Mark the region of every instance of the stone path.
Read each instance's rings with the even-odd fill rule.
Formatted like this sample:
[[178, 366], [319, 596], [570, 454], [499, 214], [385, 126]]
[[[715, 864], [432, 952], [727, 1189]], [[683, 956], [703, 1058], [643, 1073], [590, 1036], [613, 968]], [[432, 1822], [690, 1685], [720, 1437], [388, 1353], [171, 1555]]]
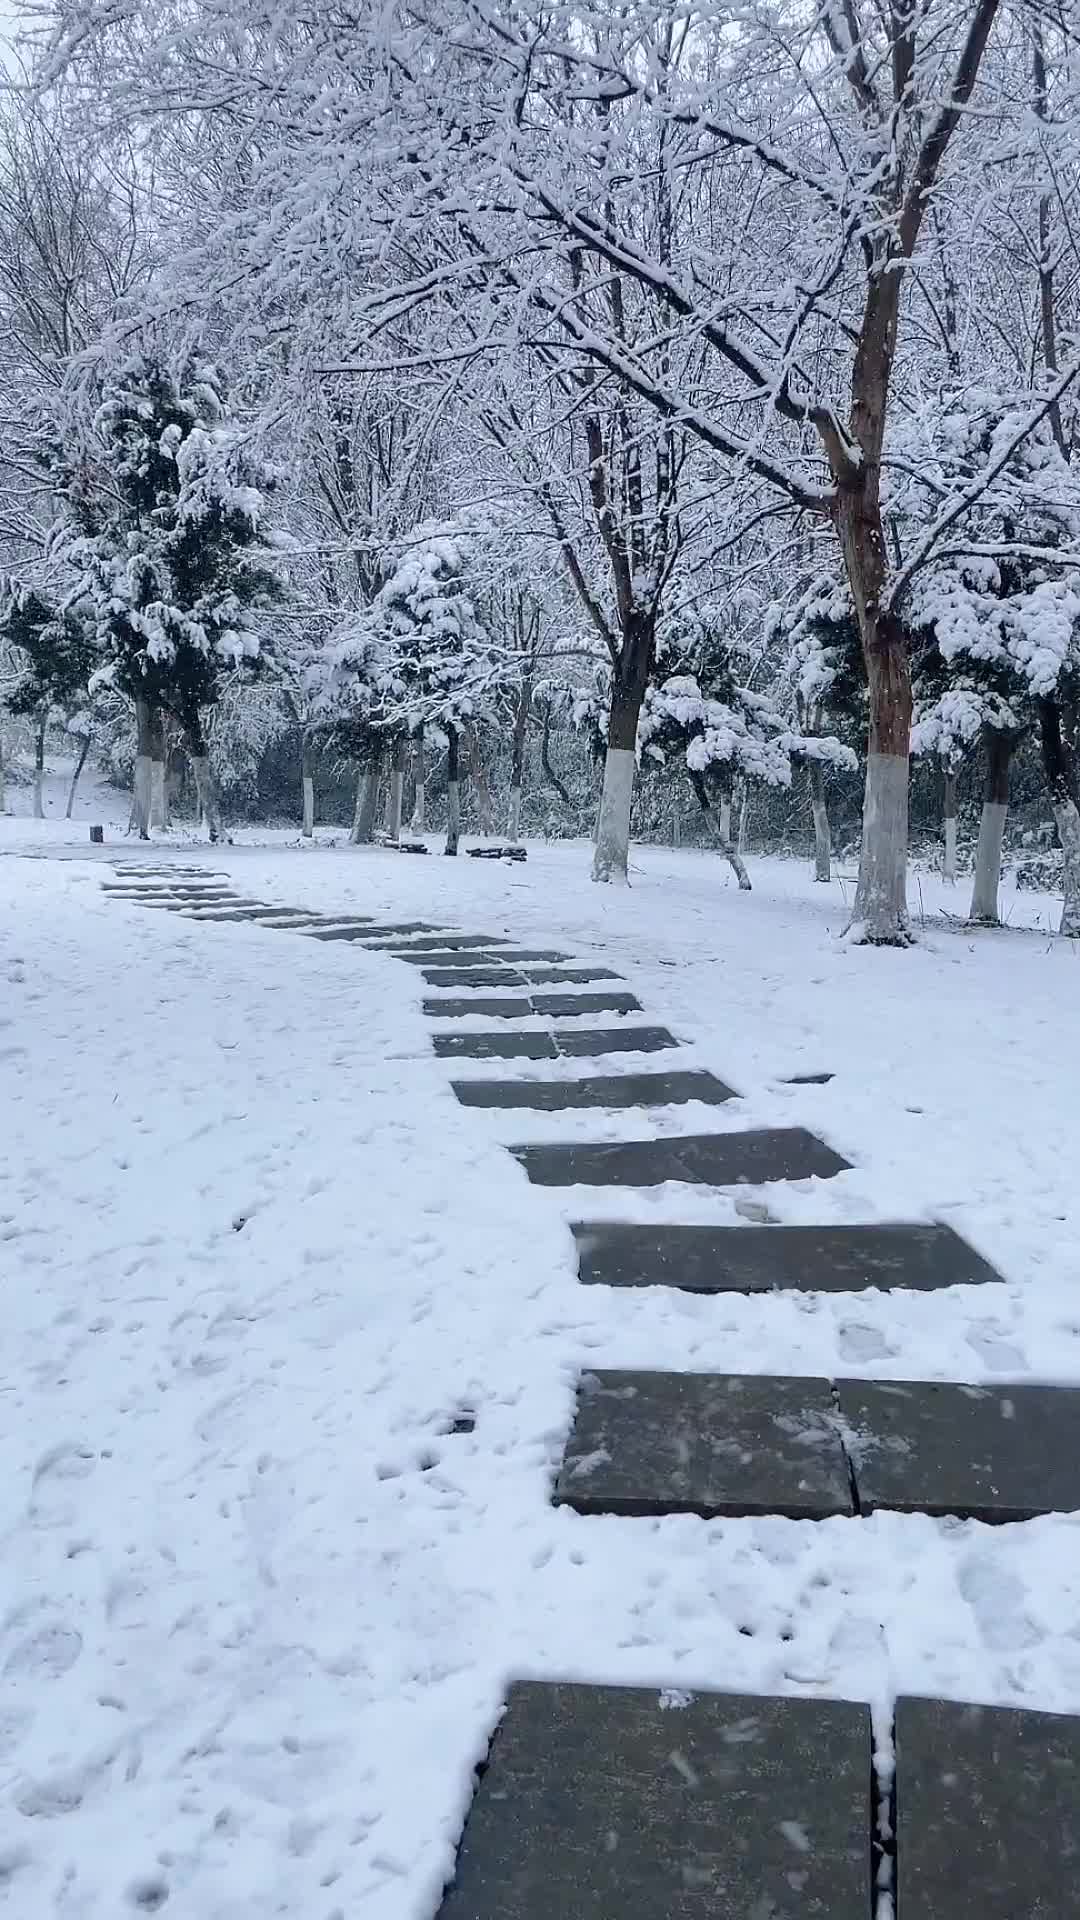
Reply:
[[[871, 1729], [869, 1708], [848, 1702], [536, 1682], [513, 1685], [476, 1790], [439, 1920], [857, 1920], [869, 1920], [880, 1895], [901, 1920], [1046, 1920], [1080, 1912], [1080, 1719], [901, 1698], [892, 1728]], [[1080, 1392], [1042, 1387], [599, 1370], [584, 1376], [552, 1498], [582, 1514], [772, 1516], [855, 1525], [876, 1510], [1018, 1522], [1051, 1511], [1080, 1511]], [[710, 1073], [675, 1066], [605, 1073], [607, 1056], [672, 1052], [681, 1044], [667, 1029], [645, 1023], [633, 994], [590, 985], [619, 975], [556, 949], [518, 947], [498, 936], [244, 901], [208, 868], [120, 861], [110, 895], [203, 922], [234, 921], [320, 940], [355, 942], [420, 969], [425, 986], [447, 990], [422, 1001], [440, 1058], [585, 1062], [577, 1077], [454, 1080], [463, 1107], [548, 1112], [726, 1104], [738, 1095]], [[830, 1292], [988, 1284], [1000, 1276], [946, 1225], [897, 1222], [848, 1226], [639, 1226], [586, 1218], [573, 1228], [582, 1284], [709, 1293]], [[850, 1163], [803, 1128], [779, 1128], [512, 1148], [530, 1180], [542, 1185], [639, 1188], [665, 1181], [730, 1186], [841, 1175]], [[475, 1019], [546, 1022], [543, 1026], [454, 1027]], [[828, 1084], [824, 1071], [790, 1076], [787, 1084]], [[595, 1014], [615, 1014], [619, 1024], [587, 1025]], [[587, 988], [575, 993], [534, 991], [543, 985]]]

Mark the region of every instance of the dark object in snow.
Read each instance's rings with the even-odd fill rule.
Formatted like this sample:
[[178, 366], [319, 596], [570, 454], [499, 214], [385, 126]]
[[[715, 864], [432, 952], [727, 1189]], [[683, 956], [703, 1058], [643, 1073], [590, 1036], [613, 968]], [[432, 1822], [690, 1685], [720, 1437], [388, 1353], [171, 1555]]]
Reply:
[[579, 1254], [579, 1278], [584, 1282], [623, 1286], [664, 1285], [698, 1293], [749, 1292], [786, 1288], [827, 1292], [857, 1292], [866, 1288], [928, 1290], [950, 1286], [1000, 1281], [1001, 1276], [951, 1228], [942, 1224], [884, 1224], [821, 1226], [770, 1226], [767, 1230], [705, 1226], [588, 1223], [573, 1226]]
[[560, 1057], [599, 1058], [608, 1053], [621, 1052], [650, 1053], [678, 1046], [679, 1042], [666, 1029], [650, 1027], [595, 1030], [557, 1030], [553, 1032], [435, 1034], [433, 1042], [435, 1053], [441, 1057], [554, 1059]]
[[90, 842], [99, 845], [103, 844], [104, 840], [104, 835], [103, 826], [99, 824], [95, 824], [90, 826], [89, 834]]
[[[706, 1071], [614, 1075], [575, 1079], [468, 1081], [451, 1082], [454, 1092], [462, 1105], [487, 1108], [524, 1108], [548, 1111], [582, 1108], [620, 1109], [636, 1106], [646, 1107], [700, 1101], [717, 1105], [733, 1097], [733, 1091]], [[634, 1237], [643, 1229], [633, 1227], [626, 1230]]]
[[489, 859], [503, 859], [515, 862], [524, 862], [528, 856], [526, 848], [517, 846], [498, 845], [465, 849], [469, 857]]
[[847, 1433], [861, 1510], [866, 1513], [879, 1509], [973, 1518], [991, 1523], [1017, 1522], [1052, 1512], [1080, 1512], [1080, 1389], [1000, 1382], [983, 1387], [948, 1383], [836, 1381], [838, 1407]]
[[414, 841], [401, 841], [397, 843], [389, 843], [396, 846], [396, 850], [405, 853], [423, 855], [428, 855], [430, 850], [424, 842]]
[[872, 1741], [869, 1709], [861, 1703], [527, 1681], [512, 1686], [478, 1784], [438, 1920], [692, 1920], [742, 1920], [768, 1915], [780, 1920], [862, 1920], [871, 1910], [870, 1792]]
[[854, 1514], [852, 1488], [830, 1383], [825, 1379], [623, 1371], [593, 1371], [582, 1377], [574, 1421], [555, 1483], [554, 1501], [583, 1513], [638, 1515], [696, 1513], [705, 1517], [777, 1515], [806, 1520]]
[[661, 1139], [590, 1144], [524, 1146], [511, 1149], [533, 1182], [544, 1185], [654, 1186], [671, 1180], [718, 1186], [831, 1176], [847, 1169], [850, 1164], [807, 1130], [794, 1128], [684, 1136], [668, 1136]]
[[459, 999], [451, 997], [423, 1000], [422, 1011], [429, 1017], [459, 1018], [474, 1014], [482, 1014], [489, 1017], [524, 1018], [531, 1014], [562, 1017], [605, 1011], [624, 1013], [642, 1011], [640, 1003], [633, 995], [615, 992], [580, 995], [542, 993], [526, 998]]
[[781, 1084], [794, 1085], [823, 1085], [829, 1083], [835, 1076], [832, 1071], [821, 1071], [795, 1074], [782, 1079]]
[[1080, 1720], [1075, 1716], [902, 1697], [896, 1705], [896, 1787], [898, 1824], [898, 1910], [906, 1920], [1024, 1920], [1060, 1920], [1080, 1912]]

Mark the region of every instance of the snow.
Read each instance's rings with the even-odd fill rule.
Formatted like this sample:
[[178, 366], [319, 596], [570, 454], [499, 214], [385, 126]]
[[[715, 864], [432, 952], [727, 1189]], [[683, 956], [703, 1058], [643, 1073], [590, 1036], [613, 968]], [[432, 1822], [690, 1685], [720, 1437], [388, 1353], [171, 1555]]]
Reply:
[[[657, 1685], [672, 1705], [698, 1687], [865, 1698], [880, 1710], [900, 1690], [1080, 1711], [1080, 1522], [1070, 1515], [999, 1528], [895, 1514], [826, 1522], [588, 1519], [548, 1504], [578, 1374], [593, 1366], [1080, 1384], [1076, 952], [1050, 936], [1052, 901], [1005, 895], [1011, 931], [977, 934], [943, 918], [957, 896], [928, 875], [912, 886], [928, 921], [913, 951], [855, 949], [841, 941], [852, 882], [816, 887], [801, 864], [755, 860], [749, 897], [710, 856], [635, 848], [629, 889], [592, 887], [584, 845], [531, 846], [525, 866], [276, 841], [181, 852], [250, 896], [326, 912], [434, 920], [611, 961], [656, 1020], [688, 1039], [679, 1066], [706, 1065], [741, 1091], [739, 1102], [637, 1113], [491, 1115], [457, 1106], [451, 1076], [535, 1073], [534, 1064], [436, 1061], [420, 971], [376, 952], [238, 924], [204, 925], [105, 897], [100, 883], [133, 848], [119, 833], [95, 860], [82, 823], [0, 821], [0, 846], [29, 855], [0, 860], [0, 1102], [21, 1143], [0, 1165], [6, 1313], [3, 1393], [5, 1604], [0, 1618], [1, 1912], [106, 1920], [163, 1906], [172, 1920], [431, 1920], [482, 1753], [510, 1677], [566, 1677]], [[736, 1197], [791, 1221], [946, 1218], [995, 1262], [1004, 1284], [921, 1295], [714, 1297], [578, 1286], [567, 1222], [575, 1217], [737, 1221]], [[627, 1137], [771, 1123], [809, 1125], [855, 1162], [849, 1174], [734, 1195], [674, 1186], [615, 1195], [533, 1188], [500, 1141]], [[831, 1068], [828, 1086], [784, 1086], [784, 1075]], [[675, 1063], [618, 1054], [603, 1072]]]

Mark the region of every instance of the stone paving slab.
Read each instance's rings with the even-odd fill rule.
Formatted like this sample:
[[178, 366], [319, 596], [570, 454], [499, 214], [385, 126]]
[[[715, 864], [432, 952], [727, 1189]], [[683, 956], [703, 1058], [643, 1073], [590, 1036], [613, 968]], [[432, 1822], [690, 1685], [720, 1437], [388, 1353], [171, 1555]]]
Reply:
[[720, 1186], [831, 1176], [850, 1166], [826, 1144], [801, 1128], [696, 1135], [611, 1143], [525, 1146], [511, 1148], [533, 1183], [551, 1186], [585, 1185], [650, 1186], [673, 1180]]
[[846, 1444], [852, 1463], [863, 1513], [879, 1509], [973, 1518], [993, 1523], [1020, 1521], [1048, 1513], [1080, 1511], [1080, 1390], [1008, 1383], [980, 1387], [936, 1382], [885, 1382], [838, 1380], [835, 1384]]
[[[719, 1104], [735, 1096], [731, 1089], [704, 1070], [599, 1076], [580, 1079], [516, 1081], [503, 1080], [451, 1082], [454, 1093], [463, 1105], [487, 1108], [523, 1108], [550, 1111], [578, 1108], [620, 1109], [641, 1106], [648, 1107], [698, 1101]], [[633, 1237], [639, 1231], [635, 1226], [625, 1230]]]
[[585, 1514], [654, 1515], [694, 1512], [704, 1517], [743, 1517], [770, 1514], [806, 1520], [854, 1514], [852, 1489], [830, 1381], [810, 1378], [595, 1370], [582, 1377], [573, 1425], [554, 1486], [554, 1502]]
[[312, 932], [311, 937], [327, 941], [355, 942], [370, 948], [372, 944], [370, 936], [370, 922], [357, 920], [349, 922], [336, 922]]
[[513, 1059], [552, 1060], [559, 1058], [554, 1036], [549, 1033], [532, 1031], [516, 1033], [481, 1032], [461, 1033], [436, 1033], [433, 1037], [434, 1052], [439, 1057], [486, 1059], [491, 1058]]
[[489, 966], [470, 969], [436, 967], [424, 970], [422, 976], [425, 983], [432, 986], [453, 986], [469, 989], [498, 986], [520, 986], [528, 984], [527, 976], [512, 969]]
[[901, 1698], [896, 1705], [896, 1755], [898, 1911], [903, 1920], [1066, 1920], [1080, 1914], [1080, 1718], [1023, 1710], [973, 1706], [944, 1701]]
[[924, 1290], [1001, 1280], [993, 1268], [948, 1226], [933, 1224], [735, 1227], [582, 1223], [573, 1227], [579, 1254], [579, 1276], [584, 1283], [629, 1287], [663, 1285], [698, 1293], [751, 1292], [790, 1288], [806, 1291], [851, 1292], [869, 1288]]
[[460, 972], [479, 966], [493, 966], [505, 963], [511, 967], [534, 961], [560, 962], [571, 957], [555, 950], [527, 950], [494, 947], [465, 949], [440, 947], [436, 949], [429, 949], [419, 944], [395, 949], [396, 956], [415, 966], [435, 966], [455, 969]]
[[871, 1910], [870, 1808], [871, 1728], [867, 1706], [842, 1702], [531, 1682], [513, 1685], [465, 1826], [452, 1880], [437, 1920], [868, 1920]]
[[[469, 949], [498, 949], [499, 937], [485, 934], [467, 935], [450, 934], [436, 927], [423, 928], [417, 923], [415, 930], [416, 936], [405, 942], [392, 941], [387, 944], [386, 950], [396, 957], [422, 956], [427, 964], [427, 950], [432, 949], [445, 949], [467, 953]], [[383, 938], [388, 929], [372, 928], [371, 940]], [[415, 931], [406, 925], [397, 930], [402, 933]]]
[[557, 1029], [555, 1035], [559, 1055], [568, 1058], [600, 1058], [607, 1054], [626, 1052], [652, 1053], [677, 1047], [681, 1044], [666, 1028], [653, 1026], [628, 1026], [608, 1029]]
[[511, 996], [499, 997], [478, 995], [474, 998], [424, 998], [421, 1011], [428, 1017], [453, 1019], [474, 1016], [508, 1019], [521, 1019], [530, 1017], [536, 1011], [529, 998]]
[[618, 981], [624, 978], [612, 969], [601, 966], [569, 966], [565, 967], [528, 965], [526, 971], [531, 984], [584, 984], [600, 980]]
[[600, 1012], [630, 1013], [643, 1011], [640, 1001], [628, 992], [605, 991], [596, 993], [565, 994], [553, 993], [540, 993], [532, 995], [532, 1006], [535, 1013], [553, 1017], [565, 1018]]
[[253, 905], [222, 910], [189, 908], [180, 909], [186, 920], [207, 923], [245, 922], [264, 925], [276, 922], [309, 920], [310, 916], [305, 909]]

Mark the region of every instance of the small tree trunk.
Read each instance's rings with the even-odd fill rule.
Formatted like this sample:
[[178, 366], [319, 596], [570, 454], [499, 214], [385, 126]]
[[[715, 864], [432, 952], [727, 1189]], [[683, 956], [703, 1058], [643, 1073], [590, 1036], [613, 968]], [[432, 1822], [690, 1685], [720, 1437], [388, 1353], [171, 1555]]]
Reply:
[[422, 725], [416, 736], [414, 750], [415, 786], [414, 804], [410, 827], [410, 831], [422, 835], [425, 831], [426, 815], [426, 759], [424, 731]]
[[1050, 799], [1062, 851], [1063, 906], [1059, 932], [1067, 937], [1080, 938], [1080, 809], [1077, 805], [1074, 774], [1062, 736], [1059, 710], [1055, 698], [1042, 698], [1038, 704], [1041, 745]]
[[400, 844], [404, 780], [408, 747], [408, 736], [403, 732], [395, 736], [392, 747], [392, 753], [387, 822], [389, 841], [395, 845]]
[[[730, 830], [726, 834], [723, 829], [723, 801], [719, 816], [714, 814], [703, 777], [700, 773], [690, 770], [691, 784], [707, 823], [716, 836], [719, 845], [736, 876], [740, 891], [752, 891], [752, 885], [741, 856], [730, 839]], [[730, 822], [730, 797], [728, 803], [728, 817]]]
[[384, 743], [380, 736], [372, 746], [368, 766], [358, 785], [357, 806], [351, 838], [352, 844], [370, 844], [373, 840], [377, 815], [378, 797], [384, 753]]
[[152, 711], [149, 702], [141, 698], [135, 700], [136, 728], [136, 750], [132, 814], [129, 829], [136, 831], [141, 839], [149, 839], [152, 797], [152, 756], [153, 728]]
[[149, 718], [149, 746], [151, 762], [150, 775], [150, 828], [161, 830], [166, 826], [165, 776], [165, 764], [166, 754], [164, 721], [160, 707], [151, 707]]
[[815, 882], [826, 883], [831, 882], [831, 835], [825, 791], [824, 769], [820, 761], [812, 758], [809, 762], [809, 780], [815, 844]]
[[206, 825], [210, 842], [215, 844], [223, 837], [218, 793], [209, 758], [203, 745], [200, 752], [191, 750], [190, 755], [202, 819]]
[[313, 751], [309, 736], [306, 729], [302, 732], [301, 747], [302, 810], [302, 837], [312, 838], [314, 826], [314, 796]]
[[974, 883], [970, 912], [972, 923], [999, 926], [999, 892], [1004, 832], [1008, 808], [1010, 763], [1014, 745], [1013, 738], [1001, 729], [985, 729], [984, 740], [986, 759], [984, 795], [975, 865]]
[[445, 853], [452, 856], [457, 854], [460, 832], [459, 735], [455, 725], [447, 723], [447, 831]]
[[604, 777], [595, 842], [592, 876], [595, 881], [627, 885], [630, 824], [636, 764], [636, 750], [639, 716], [653, 662], [655, 642], [655, 619], [649, 614], [632, 608], [625, 617], [618, 665], [613, 678]]
[[720, 799], [718, 813], [719, 837], [722, 845], [728, 845], [731, 841], [731, 826], [732, 798], [730, 789], [725, 789]]
[[511, 778], [507, 830], [508, 841], [513, 845], [518, 843], [520, 836], [521, 807], [526, 738], [532, 697], [532, 674], [527, 672], [522, 679], [515, 716], [512, 747]]
[[944, 773], [944, 843], [943, 878], [950, 884], [955, 884], [957, 873], [957, 773], [947, 768]]
[[545, 707], [541, 741], [541, 766], [545, 775], [556, 791], [564, 806], [569, 809], [572, 805], [571, 795], [559, 776], [555, 771], [551, 762], [550, 752], [551, 710], [550, 705]]
[[74, 803], [79, 780], [84, 768], [90, 745], [90, 733], [82, 736], [80, 749], [70, 784], [65, 812], [65, 818], [70, 820], [72, 816]]
[[33, 798], [33, 818], [44, 819], [44, 796], [43, 792], [45, 757], [45, 744], [48, 716], [48, 710], [44, 709], [39, 713], [35, 744], [35, 764]]

